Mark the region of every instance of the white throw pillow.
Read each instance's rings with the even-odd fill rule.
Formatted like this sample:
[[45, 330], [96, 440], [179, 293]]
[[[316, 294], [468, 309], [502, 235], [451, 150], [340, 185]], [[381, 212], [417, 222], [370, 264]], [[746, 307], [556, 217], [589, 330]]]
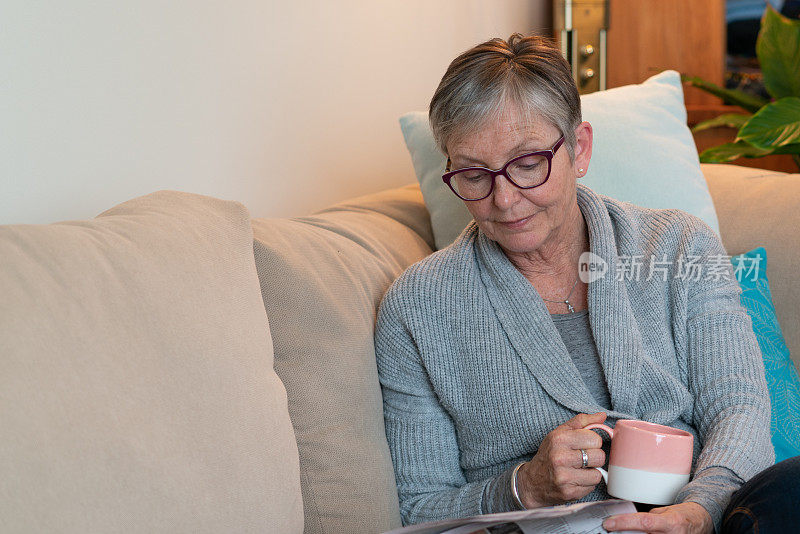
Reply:
[[[699, 165], [699, 159], [691, 133], [686, 124], [686, 113], [679, 73], [669, 70], [653, 76], [641, 84], [621, 87], [581, 96], [583, 120], [591, 122], [594, 132], [593, 154], [587, 174], [580, 181], [595, 191], [617, 199], [652, 208], [677, 208], [699, 217], [719, 233], [717, 217], [709, 191]], [[454, 195], [441, 179], [447, 159], [435, 145], [426, 112], [413, 112], [400, 117], [400, 123], [431, 218], [437, 249], [450, 245], [472, 218], [463, 202]]]

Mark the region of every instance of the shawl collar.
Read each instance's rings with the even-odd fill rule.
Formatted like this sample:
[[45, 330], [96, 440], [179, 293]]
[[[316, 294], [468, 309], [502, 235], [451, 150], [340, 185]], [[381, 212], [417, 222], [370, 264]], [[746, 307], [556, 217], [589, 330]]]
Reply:
[[[541, 297], [530, 282], [513, 266], [497, 243], [488, 238], [472, 221], [471, 230], [477, 233], [473, 249], [482, 281], [497, 316], [510, 341], [529, 370], [553, 399], [572, 411], [590, 413], [604, 410], [595, 401], [585, 385], [564, 344]], [[614, 266], [617, 262], [618, 252], [615, 225], [628, 226], [625, 221], [613, 221], [603, 198], [582, 184], [577, 185], [577, 201], [588, 227], [590, 250], [608, 264], [605, 276], [589, 283], [587, 297], [590, 323], [608, 386], [613, 409], [608, 416], [614, 418], [638, 418], [636, 406], [639, 393], [643, 347], [641, 334], [623, 281], [616, 279]]]

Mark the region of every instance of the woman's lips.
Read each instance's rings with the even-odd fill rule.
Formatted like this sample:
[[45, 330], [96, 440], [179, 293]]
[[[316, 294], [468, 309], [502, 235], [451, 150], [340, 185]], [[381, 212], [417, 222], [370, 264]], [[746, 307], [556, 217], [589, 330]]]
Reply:
[[524, 227], [527, 222], [534, 216], [532, 215], [525, 218], [511, 221], [507, 222], [503, 221], [496, 221], [501, 225], [506, 228], [511, 229], [516, 229]]

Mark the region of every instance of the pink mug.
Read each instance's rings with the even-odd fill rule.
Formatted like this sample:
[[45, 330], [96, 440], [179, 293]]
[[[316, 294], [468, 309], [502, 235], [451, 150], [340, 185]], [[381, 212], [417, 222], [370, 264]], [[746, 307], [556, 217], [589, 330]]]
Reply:
[[615, 497], [637, 502], [658, 505], [671, 505], [680, 489], [689, 482], [693, 455], [693, 434], [671, 427], [638, 420], [618, 420], [614, 429], [602, 424], [590, 424], [584, 429], [603, 429], [612, 439], [607, 472], [597, 466], [607, 486], [608, 493]]

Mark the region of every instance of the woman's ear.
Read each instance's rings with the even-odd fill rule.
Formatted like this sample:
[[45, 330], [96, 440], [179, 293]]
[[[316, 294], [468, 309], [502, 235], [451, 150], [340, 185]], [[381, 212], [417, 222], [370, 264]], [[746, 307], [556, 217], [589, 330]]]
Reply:
[[592, 126], [589, 122], [583, 121], [575, 130], [576, 138], [575, 155], [573, 167], [574, 172], [577, 177], [581, 177], [586, 174], [592, 154], [593, 134]]

